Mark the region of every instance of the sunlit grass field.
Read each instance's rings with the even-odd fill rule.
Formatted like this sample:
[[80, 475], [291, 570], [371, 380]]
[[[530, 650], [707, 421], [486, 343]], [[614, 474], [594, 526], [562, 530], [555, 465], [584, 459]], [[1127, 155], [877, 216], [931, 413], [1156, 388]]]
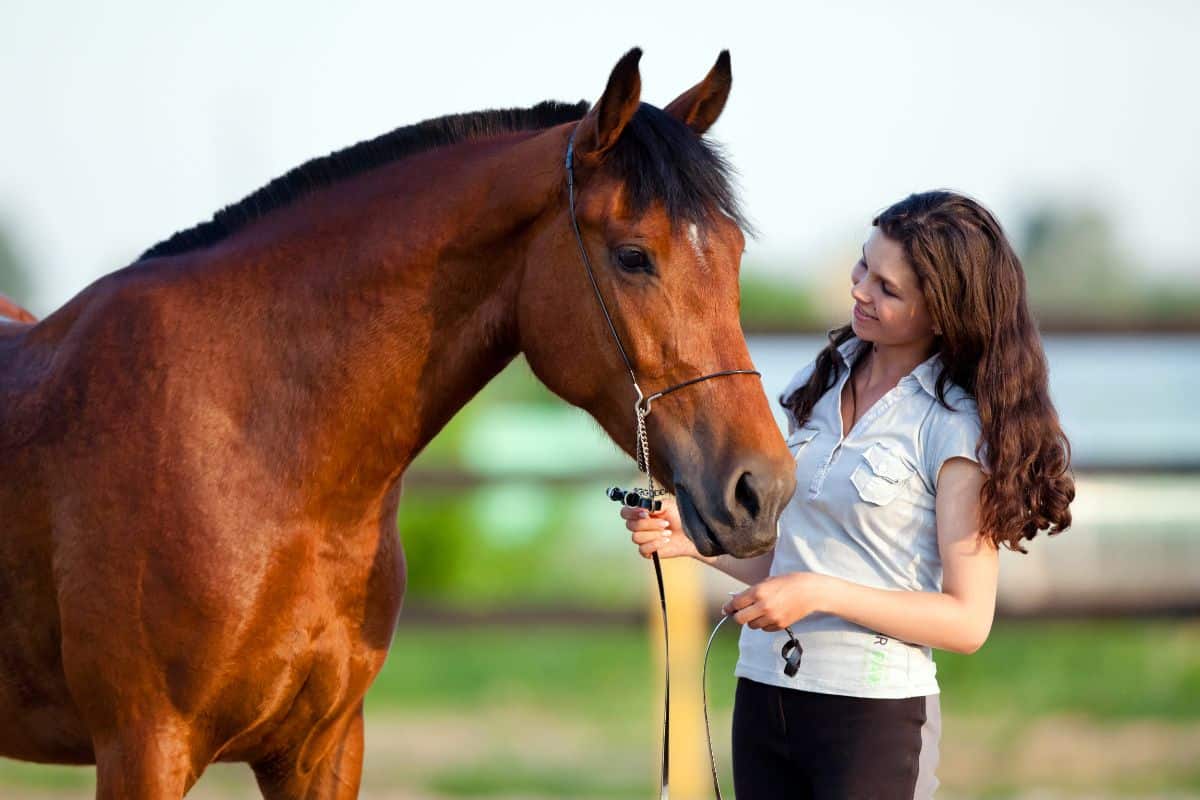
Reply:
[[[494, 626], [434, 628], [402, 624], [386, 667], [368, 696], [368, 755], [362, 796], [370, 798], [645, 798], [655, 794], [658, 753], [658, 674], [649, 633], [640, 627]], [[1089, 622], [999, 622], [983, 651], [968, 657], [938, 653], [945, 719], [940, 774], [944, 797], [1200, 797], [1200, 621], [1129, 621]], [[0, 760], [0, 798], [89, 798], [93, 786], [91, 769], [35, 766]], [[718, 761], [730, 797], [728, 733], [737, 631], [727, 630], [717, 639], [709, 671]], [[248, 769], [237, 764], [212, 767], [190, 797], [256, 797]]]

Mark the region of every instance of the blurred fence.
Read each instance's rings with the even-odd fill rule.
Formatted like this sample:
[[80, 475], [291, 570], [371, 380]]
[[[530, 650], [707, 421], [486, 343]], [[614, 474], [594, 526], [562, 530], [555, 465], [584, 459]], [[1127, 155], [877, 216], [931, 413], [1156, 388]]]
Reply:
[[[1027, 545], [1028, 554], [1002, 553], [998, 606], [1000, 616], [1107, 616], [1111, 615], [1200, 613], [1200, 507], [1200, 468], [1174, 464], [1167, 469], [1144, 464], [1134, 471], [1076, 469], [1077, 488], [1072, 527], [1054, 538], [1042, 535]], [[573, 617], [578, 619], [624, 621], [636, 620], [641, 608], [629, 595], [611, 597], [609, 602], [573, 602], [566, 594], [567, 606], [556, 602], [554, 611], [532, 609], [528, 600], [489, 605], [490, 614], [544, 620]], [[570, 492], [609, 514], [608, 533], [600, 533], [632, 552], [619, 518], [598, 491], [605, 478], [613, 479], [613, 470], [546, 476], [546, 490]], [[505, 479], [456, 471], [414, 471], [405, 478], [405, 494], [455, 492], [461, 496], [488, 489], [504, 492]], [[705, 570], [704, 587], [707, 602], [715, 609], [724, 602], [728, 591], [741, 585], [716, 570]], [[412, 612], [418, 617], [434, 615], [442, 622], [479, 620], [481, 613], [431, 609], [418, 599]], [[557, 537], [558, 546], [567, 546], [564, 534]], [[420, 571], [421, 564], [414, 561], [410, 569]]]
[[[567, 406], [539, 385], [520, 358], [454, 418], [406, 474], [399, 521], [412, 579], [406, 614], [438, 606], [443, 616], [482, 607], [511, 610], [569, 606], [582, 613], [628, 619], [630, 611], [640, 609], [646, 589], [635, 567], [641, 562], [603, 488], [637, 479], [629, 460], [584, 412]], [[1034, 539], [1027, 554], [1002, 554], [999, 602], [1001, 615], [1088, 615], [1200, 612], [1200, 429], [1193, 412], [1194, 397], [1200, 396], [1200, 335], [1185, 334], [1052, 336], [1045, 339], [1053, 398], [1071, 445], [1077, 488], [1071, 528], [1059, 536]], [[785, 424], [775, 398], [794, 373], [824, 343], [820, 335], [750, 336], [748, 346], [780, 425]], [[735, 584], [715, 570], [705, 570], [705, 589], [714, 609]]]

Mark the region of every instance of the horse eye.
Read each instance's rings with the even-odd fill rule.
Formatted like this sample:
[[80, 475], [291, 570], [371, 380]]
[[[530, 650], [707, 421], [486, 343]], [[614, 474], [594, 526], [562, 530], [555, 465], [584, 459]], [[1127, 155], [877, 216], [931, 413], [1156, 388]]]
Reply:
[[631, 272], [646, 272], [650, 271], [650, 262], [648, 256], [643, 250], [633, 247], [619, 247], [616, 252], [616, 259], [622, 269]]

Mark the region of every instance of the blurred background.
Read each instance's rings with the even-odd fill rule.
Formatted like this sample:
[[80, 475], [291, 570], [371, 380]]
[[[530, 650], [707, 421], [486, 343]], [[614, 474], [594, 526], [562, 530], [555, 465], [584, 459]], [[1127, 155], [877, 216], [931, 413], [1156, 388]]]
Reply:
[[[609, 3], [584, 10], [541, 1], [500, 4], [42, 2], [0, 2], [0, 68], [6, 76], [0, 142], [0, 289], [41, 316], [178, 229], [189, 227], [303, 161], [402, 125], [453, 112], [598, 97], [614, 61], [632, 45], [642, 45], [643, 99], [660, 106], [702, 77], [723, 47], [732, 50], [735, 90], [712, 136], [728, 148], [758, 232], [743, 261], [741, 319], [772, 405], [791, 375], [817, 353], [825, 330], [849, 320], [849, 271], [875, 213], [910, 192], [946, 186], [975, 196], [995, 211], [1020, 252], [1051, 367], [1051, 391], [1072, 444], [1078, 491], [1071, 530], [1002, 558], [1001, 615], [985, 648], [969, 657], [937, 653], [945, 716], [940, 797], [1200, 797], [1200, 425], [1194, 410], [1200, 387], [1200, 106], [1194, 103], [1200, 6], [1192, 2], [818, 3]], [[637, 553], [603, 488], [633, 484], [637, 471], [588, 417], [543, 390], [520, 358], [460, 413], [419, 458], [406, 478], [399, 527], [409, 561], [410, 587], [390, 660], [368, 697], [368, 746], [363, 793], [366, 798], [639, 798], [656, 791], [662, 674], [652, 568]], [[698, 664], [685, 644], [705, 637], [732, 582], [693, 564], [666, 564], [672, 612], [676, 797], [706, 797]], [[0, 797], [89, 798], [92, 770], [0, 762]], [[728, 733], [737, 631], [723, 629], [715, 645], [709, 677], [718, 760], [729, 789]], [[257, 797], [246, 767], [214, 766], [192, 793], [198, 797]]]

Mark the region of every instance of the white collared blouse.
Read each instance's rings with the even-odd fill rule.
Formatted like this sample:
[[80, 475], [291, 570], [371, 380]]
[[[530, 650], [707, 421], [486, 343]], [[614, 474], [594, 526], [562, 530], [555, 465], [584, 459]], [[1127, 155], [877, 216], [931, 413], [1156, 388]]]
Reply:
[[[955, 410], [948, 410], [936, 398], [935, 383], [943, 363], [937, 353], [916, 367], [873, 405], [844, 437], [840, 398], [850, 370], [843, 367], [834, 386], [819, 399], [803, 427], [789, 414], [787, 443], [795, 459], [797, 490], [781, 516], [770, 576], [802, 571], [816, 572], [883, 589], [941, 592], [942, 574], [935, 519], [936, 480], [943, 462], [955, 456], [973, 459], [986, 469], [984, 446], [980, 442], [981, 426], [975, 401], [959, 385], [947, 383], [946, 400]], [[785, 676], [780, 652], [789, 635], [742, 627], [736, 675], [774, 685], [825, 693], [873, 698], [907, 698], [939, 692], [931, 649], [898, 641], [828, 614], [814, 614], [790, 626], [804, 649], [800, 669], [794, 677]], [[815, 359], [797, 373], [782, 394], [786, 397], [808, 380], [815, 366]], [[849, 366], [860, 341], [853, 336], [837, 349], [844, 366]]]

